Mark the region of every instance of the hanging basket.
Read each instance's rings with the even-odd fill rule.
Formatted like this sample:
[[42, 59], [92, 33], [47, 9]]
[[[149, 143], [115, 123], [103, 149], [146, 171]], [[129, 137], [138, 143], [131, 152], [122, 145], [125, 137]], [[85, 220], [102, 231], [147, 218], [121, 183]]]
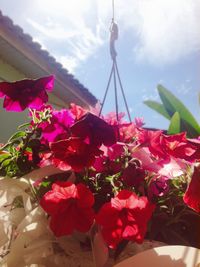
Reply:
[[[67, 236], [59, 238], [55, 237], [48, 227], [49, 222], [45, 213], [38, 204], [33, 202], [30, 192], [30, 185], [40, 177], [57, 173], [58, 169], [51, 167], [38, 169], [19, 179], [11, 179], [4, 177], [0, 177], [0, 254], [0, 263], [2, 267], [32, 267], [32, 263], [36, 267], [48, 266], [49, 267], [63, 266], [78, 267], [93, 267], [96, 263], [96, 267], [111, 266], [144, 250], [162, 245], [163, 243], [147, 240], [141, 245], [129, 243], [126, 248], [116, 260], [104, 252], [108, 250], [102, 239], [95, 240], [95, 248], [91, 249], [89, 235], [76, 233], [72, 236]], [[89, 242], [89, 246], [85, 247], [86, 241]]]

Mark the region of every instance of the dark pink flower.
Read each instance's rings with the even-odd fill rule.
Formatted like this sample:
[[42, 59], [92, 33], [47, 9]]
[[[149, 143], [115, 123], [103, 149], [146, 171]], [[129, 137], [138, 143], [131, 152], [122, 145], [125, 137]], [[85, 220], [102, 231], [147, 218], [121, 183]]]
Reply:
[[128, 186], [134, 187], [138, 187], [144, 180], [145, 176], [145, 172], [143, 168], [141, 166], [140, 162], [137, 160], [133, 161], [131, 161], [127, 167], [123, 170], [121, 178], [125, 183]]
[[85, 185], [80, 183], [77, 185], [73, 184], [70, 182], [57, 182], [52, 185], [52, 190], [48, 191], [41, 199], [40, 204], [45, 211], [51, 216], [50, 223], [50, 227], [54, 234], [58, 237], [65, 235], [69, 235], [76, 231], [84, 232], [88, 232], [93, 223], [94, 217], [94, 212], [92, 208], [94, 203], [94, 199], [93, 195], [89, 189]]
[[108, 146], [107, 152], [107, 156], [108, 156], [110, 160], [114, 160], [121, 156], [123, 156], [125, 153], [125, 147], [126, 147], [124, 143], [121, 143], [117, 142], [117, 143], [109, 147]]
[[154, 178], [153, 178], [150, 183], [149, 188], [149, 194], [150, 198], [154, 196], [162, 196], [166, 194], [169, 190], [169, 178], [164, 176], [158, 176]]
[[155, 207], [154, 205], [150, 203], [146, 197], [139, 197], [134, 193], [127, 190], [121, 190], [115, 198], [112, 198], [110, 202], [103, 205], [100, 210], [96, 217], [96, 220], [99, 225], [102, 226], [102, 234], [107, 244], [112, 248], [116, 248], [117, 245], [124, 239], [132, 241], [139, 243], [142, 243], [147, 229], [147, 224], [150, 219]]
[[96, 116], [90, 113], [88, 113], [84, 116], [74, 124], [71, 128], [72, 136], [82, 138], [80, 139], [86, 140], [89, 144], [97, 146], [101, 146], [103, 144], [106, 146], [110, 146], [114, 144], [116, 140], [115, 132], [112, 126], [108, 124], [103, 120]]
[[46, 92], [46, 90], [51, 91], [53, 88], [54, 80], [54, 76], [50, 76], [46, 77], [40, 78], [36, 80], [26, 79], [20, 81], [12, 82], [1, 82], [0, 85], [0, 96], [1, 98], [5, 97], [4, 100], [3, 107], [8, 111], [13, 111], [20, 112], [26, 109], [27, 107], [37, 109], [41, 107], [42, 105], [48, 101], [48, 96]]
[[102, 156], [96, 158], [94, 163], [93, 166], [96, 172], [104, 172], [106, 169], [106, 165], [105, 163], [107, 159], [107, 156], [106, 158], [103, 154]]
[[196, 212], [200, 213], [200, 165], [196, 167], [195, 166], [191, 181], [188, 186], [188, 187], [183, 199], [186, 204], [187, 205], [191, 208], [195, 210]]

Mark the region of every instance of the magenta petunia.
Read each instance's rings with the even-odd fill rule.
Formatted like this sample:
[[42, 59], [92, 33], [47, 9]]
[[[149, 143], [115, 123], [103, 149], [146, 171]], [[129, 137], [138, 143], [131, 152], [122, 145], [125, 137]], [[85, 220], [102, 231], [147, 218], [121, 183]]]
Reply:
[[20, 81], [12, 82], [1, 82], [0, 85], [0, 98], [4, 97], [4, 101], [3, 106], [7, 111], [11, 111], [20, 112], [26, 109], [27, 108], [32, 108], [37, 109], [41, 107], [42, 105], [48, 101], [48, 96], [46, 90], [50, 92], [53, 88], [54, 82], [54, 76], [50, 76], [41, 78], [34, 80], [29, 79], [25, 79]]
[[70, 111], [66, 109], [63, 109], [58, 111], [56, 110], [52, 110], [51, 115], [50, 122], [47, 121], [40, 124], [40, 128], [42, 129], [42, 137], [41, 141], [48, 144], [49, 142], [53, 142], [58, 141], [62, 139], [67, 139], [69, 136], [69, 128], [73, 125], [74, 121], [74, 116]]

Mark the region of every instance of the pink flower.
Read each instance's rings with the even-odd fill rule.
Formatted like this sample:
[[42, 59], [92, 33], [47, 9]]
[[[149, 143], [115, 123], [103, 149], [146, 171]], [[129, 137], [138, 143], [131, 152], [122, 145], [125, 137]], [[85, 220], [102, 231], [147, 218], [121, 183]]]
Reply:
[[144, 122], [144, 118], [142, 117], [135, 117], [135, 125], [138, 127], [142, 127], [145, 123]]
[[138, 131], [136, 125], [133, 123], [124, 123], [119, 126], [120, 138], [121, 141], [124, 142], [128, 143], [132, 143], [134, 139], [138, 137]]
[[73, 103], [70, 104], [70, 109], [71, 113], [75, 116], [76, 120], [78, 120], [88, 112], [88, 111], [80, 106]]
[[42, 105], [48, 101], [48, 96], [46, 92], [46, 90], [51, 91], [53, 87], [54, 81], [54, 76], [50, 76], [48, 77], [44, 77], [36, 80], [26, 79], [20, 81], [12, 82], [1, 82], [0, 85], [0, 96], [1, 98], [5, 97], [4, 100], [3, 107], [8, 111], [13, 111], [20, 112], [26, 109], [27, 107], [37, 109], [41, 107]]
[[125, 115], [125, 113], [124, 112], [120, 112], [118, 115], [119, 122], [118, 120], [117, 122], [117, 116], [115, 112], [109, 112], [107, 115], [103, 116], [102, 116], [105, 121], [109, 124], [112, 125], [116, 125], [121, 124], [123, 123], [123, 119]]
[[139, 243], [142, 243], [147, 229], [147, 224], [154, 210], [155, 206], [148, 201], [146, 197], [139, 197], [134, 193], [127, 190], [121, 190], [116, 197], [111, 199], [111, 202], [104, 204], [97, 215], [96, 218], [97, 223], [102, 227], [102, 234], [107, 244], [112, 248], [116, 248], [117, 245], [124, 239], [132, 241]]
[[189, 185], [183, 199], [186, 205], [187, 205], [191, 208], [195, 210], [196, 212], [200, 213], [200, 165], [196, 167], [195, 166], [191, 181], [189, 184]]
[[92, 208], [94, 203], [94, 199], [93, 195], [89, 189], [85, 185], [80, 183], [77, 185], [73, 184], [70, 182], [57, 182], [52, 185], [52, 190], [48, 191], [41, 199], [40, 204], [45, 211], [51, 216], [50, 223], [50, 227], [54, 234], [58, 237], [65, 235], [71, 235], [74, 231], [87, 232], [93, 224], [94, 216], [94, 212]]
[[66, 139], [69, 137], [70, 127], [73, 125], [74, 121], [74, 116], [69, 110], [63, 109], [58, 111], [56, 110], [52, 110], [51, 115], [52, 113], [52, 117], [50, 118], [50, 122], [46, 121], [46, 122], [41, 123], [39, 127], [42, 129], [42, 137], [41, 141], [42, 141], [48, 144], [50, 142], [54, 142], [62, 139]]

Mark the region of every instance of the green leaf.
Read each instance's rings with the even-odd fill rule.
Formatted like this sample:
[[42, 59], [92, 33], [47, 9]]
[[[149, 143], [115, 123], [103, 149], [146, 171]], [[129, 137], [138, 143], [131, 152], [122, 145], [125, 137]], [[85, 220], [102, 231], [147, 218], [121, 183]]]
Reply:
[[152, 109], [156, 111], [165, 117], [165, 118], [170, 119], [170, 117], [163, 104], [161, 104], [155, 101], [147, 100], [143, 102], [145, 104]]
[[6, 150], [4, 149], [9, 149], [12, 145], [12, 143], [7, 143], [1, 147], [0, 150], [1, 151]]
[[0, 154], [0, 164], [7, 159], [11, 158], [11, 155], [8, 153], [4, 153], [6, 154]]
[[168, 134], [176, 134], [180, 132], [180, 117], [179, 112], [175, 112], [171, 119], [170, 126], [169, 124]]
[[27, 134], [23, 131], [19, 131], [17, 132], [11, 136], [9, 140], [7, 141], [10, 142], [14, 140], [18, 139], [22, 137], [25, 137], [26, 135]]
[[21, 130], [19, 129], [30, 126], [30, 125], [29, 121], [28, 123], [25, 123], [21, 125], [19, 125], [17, 129]]
[[193, 128], [190, 124], [182, 119], [181, 120], [181, 130], [182, 132], [185, 131], [187, 132], [187, 136], [191, 138], [194, 138], [199, 136], [200, 134], [197, 130]]
[[10, 158], [6, 159], [5, 160], [1, 162], [1, 168], [4, 168], [9, 165], [12, 161], [12, 159]]
[[190, 112], [179, 99], [178, 99], [168, 90], [161, 85], [158, 85], [157, 89], [158, 89], [159, 94], [165, 108], [169, 115], [172, 117], [176, 111], [179, 112], [180, 117], [181, 121], [181, 131], [187, 131], [188, 135], [191, 137], [195, 137], [199, 135], [200, 135], [200, 128], [199, 123], [198, 123]]

